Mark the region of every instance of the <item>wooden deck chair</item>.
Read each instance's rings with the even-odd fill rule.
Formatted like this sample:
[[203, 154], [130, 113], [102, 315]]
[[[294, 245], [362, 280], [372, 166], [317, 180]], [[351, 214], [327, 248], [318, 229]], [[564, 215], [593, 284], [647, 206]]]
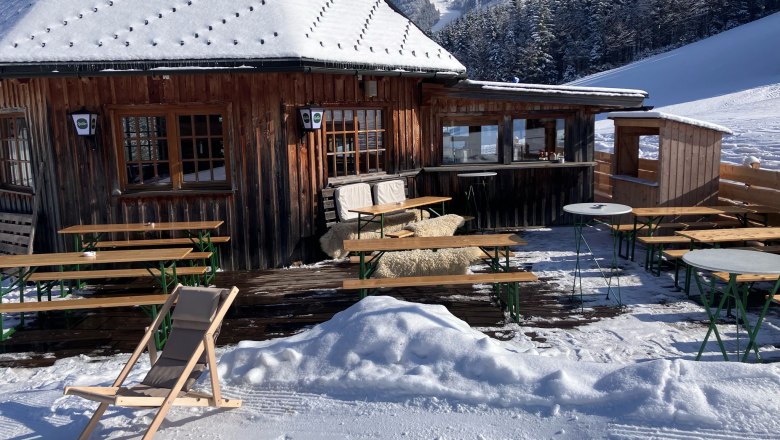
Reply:
[[[65, 388], [64, 395], [75, 395], [101, 403], [79, 439], [87, 439], [110, 404], [132, 407], [160, 407], [143, 438], [148, 439], [152, 438], [172, 406], [209, 406], [225, 408], [235, 408], [241, 406], [241, 400], [223, 399], [220, 392], [214, 347], [223, 318], [238, 292], [238, 288], [227, 289], [194, 287], [185, 287], [180, 284], [174, 290], [145, 334], [125, 366], [111, 387], [70, 386]], [[122, 387], [123, 383], [145, 349], [149, 350], [152, 367], [140, 384], [130, 387]], [[172, 318], [173, 322], [168, 341], [159, 358], [154, 347], [153, 333], [160, 327], [174, 303]], [[207, 365], [210, 373], [212, 395], [188, 390], [203, 372]]]

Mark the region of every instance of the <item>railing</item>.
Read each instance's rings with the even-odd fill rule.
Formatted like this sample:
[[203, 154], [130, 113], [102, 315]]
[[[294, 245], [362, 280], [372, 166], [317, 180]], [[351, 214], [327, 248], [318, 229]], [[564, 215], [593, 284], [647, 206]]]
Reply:
[[[756, 169], [749, 168], [744, 166], [721, 163], [720, 170], [719, 197], [723, 203], [742, 203], [780, 207], [780, 171]], [[612, 187], [610, 178], [611, 172], [612, 154], [603, 152], [595, 152], [596, 166], [594, 172], [596, 200], [604, 201], [611, 199]], [[639, 159], [639, 177], [647, 180], [656, 181], [658, 166], [657, 160]]]

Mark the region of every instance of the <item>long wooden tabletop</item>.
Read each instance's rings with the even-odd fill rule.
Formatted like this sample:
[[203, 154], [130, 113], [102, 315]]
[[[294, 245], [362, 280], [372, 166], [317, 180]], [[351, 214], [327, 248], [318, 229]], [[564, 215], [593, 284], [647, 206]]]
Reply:
[[46, 253], [23, 255], [0, 255], [0, 268], [9, 268], [32, 267], [68, 265], [114, 263], [149, 262], [177, 260], [182, 259], [192, 252], [192, 248], [166, 248], [162, 249], [123, 250], [109, 251], [97, 251], [94, 257], [84, 256], [82, 252]]
[[679, 207], [655, 207], [633, 208], [632, 212], [635, 216], [640, 217], [672, 216], [695, 215], [741, 214], [744, 214], [757, 212], [747, 207], [729, 205], [725, 206], [701, 206]]
[[688, 238], [694, 241], [704, 243], [732, 242], [749, 241], [757, 241], [780, 240], [780, 227], [753, 227], [749, 228], [738, 228], [705, 230], [693, 230], [677, 231], [674, 233]]
[[349, 212], [353, 212], [361, 214], [376, 215], [384, 214], [397, 211], [425, 206], [445, 202], [450, 200], [453, 198], [446, 196], [425, 196], [417, 198], [407, 199], [402, 202], [368, 206], [360, 208], [350, 209]]
[[147, 223], [111, 224], [95, 224], [75, 225], [59, 230], [58, 233], [63, 234], [86, 234], [109, 233], [136, 232], [167, 231], [198, 230], [204, 230], [215, 229], [222, 225], [225, 221], [219, 220], [214, 221], [193, 221], [179, 222]]
[[499, 247], [524, 245], [528, 243], [516, 234], [486, 234], [482, 235], [464, 235], [437, 237], [411, 237], [407, 238], [344, 240], [344, 251], [355, 252], [412, 250], [417, 249], [435, 249], [469, 247]]

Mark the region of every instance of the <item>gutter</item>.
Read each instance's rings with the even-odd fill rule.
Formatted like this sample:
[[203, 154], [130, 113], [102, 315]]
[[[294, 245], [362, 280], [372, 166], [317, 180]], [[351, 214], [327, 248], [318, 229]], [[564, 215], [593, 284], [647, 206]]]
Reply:
[[178, 60], [75, 62], [64, 62], [40, 64], [28, 63], [0, 63], [0, 78], [60, 77], [150, 75], [176, 74], [235, 73], [299, 72], [310, 73], [345, 74], [445, 79], [466, 79], [466, 72], [423, 70], [386, 69], [375, 65], [349, 63], [327, 62], [300, 58], [286, 58], [284, 59], [262, 60], [253, 59], [249, 60], [226, 59], [216, 60]]

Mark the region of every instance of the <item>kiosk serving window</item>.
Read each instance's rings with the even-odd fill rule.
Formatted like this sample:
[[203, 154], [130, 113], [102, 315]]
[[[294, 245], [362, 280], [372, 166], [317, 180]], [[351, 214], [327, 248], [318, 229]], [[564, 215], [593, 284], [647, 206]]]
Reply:
[[499, 163], [499, 124], [495, 121], [450, 121], [444, 123], [442, 130], [443, 146], [443, 164], [478, 163]]

